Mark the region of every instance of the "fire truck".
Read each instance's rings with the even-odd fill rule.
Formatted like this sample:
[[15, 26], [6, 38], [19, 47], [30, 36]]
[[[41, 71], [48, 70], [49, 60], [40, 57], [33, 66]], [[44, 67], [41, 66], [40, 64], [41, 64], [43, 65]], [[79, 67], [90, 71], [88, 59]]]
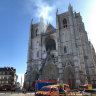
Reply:
[[35, 80], [32, 85], [32, 87], [33, 91], [37, 92], [39, 90], [44, 86], [52, 85], [60, 83], [58, 82], [60, 81], [50, 80]]

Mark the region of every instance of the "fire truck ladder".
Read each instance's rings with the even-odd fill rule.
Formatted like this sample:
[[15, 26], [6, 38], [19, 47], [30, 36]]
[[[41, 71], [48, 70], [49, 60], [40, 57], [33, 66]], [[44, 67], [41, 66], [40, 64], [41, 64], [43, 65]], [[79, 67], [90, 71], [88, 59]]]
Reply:
[[44, 67], [46, 63], [48, 57], [50, 53], [51, 52], [47, 52], [47, 56], [46, 57], [42, 63], [42, 65], [39, 71], [36, 76], [35, 80], [38, 80], [40, 75], [41, 74]]

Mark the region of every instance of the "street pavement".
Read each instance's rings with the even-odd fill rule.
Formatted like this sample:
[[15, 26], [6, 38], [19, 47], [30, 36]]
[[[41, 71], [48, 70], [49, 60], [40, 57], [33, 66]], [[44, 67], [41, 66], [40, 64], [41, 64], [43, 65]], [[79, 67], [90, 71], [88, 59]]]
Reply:
[[35, 96], [35, 93], [25, 93], [27, 94], [21, 93], [0, 93], [0, 96]]
[[[24, 93], [26, 94], [22, 93], [1, 93], [0, 91], [0, 96], [35, 96], [35, 93]], [[80, 93], [76, 92], [76, 93], [73, 92], [71, 93], [66, 94], [66, 96], [96, 96], [96, 94], [86, 94], [82, 93], [84, 94]], [[63, 95], [62, 94], [62, 96], [63, 96]]]

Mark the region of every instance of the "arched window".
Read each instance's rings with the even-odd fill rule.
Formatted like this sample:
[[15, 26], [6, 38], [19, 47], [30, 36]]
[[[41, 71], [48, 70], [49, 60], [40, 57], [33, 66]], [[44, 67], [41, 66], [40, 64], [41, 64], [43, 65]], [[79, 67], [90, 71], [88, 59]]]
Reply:
[[64, 53], [67, 53], [67, 49], [65, 45], [64, 48]]
[[64, 17], [63, 22], [63, 27], [66, 28], [67, 28], [67, 21]]
[[38, 29], [36, 29], [36, 37], [38, 34]]
[[37, 57], [39, 57], [39, 51], [37, 51]]
[[56, 44], [54, 40], [53, 39], [49, 39], [46, 43], [46, 51], [56, 50]]

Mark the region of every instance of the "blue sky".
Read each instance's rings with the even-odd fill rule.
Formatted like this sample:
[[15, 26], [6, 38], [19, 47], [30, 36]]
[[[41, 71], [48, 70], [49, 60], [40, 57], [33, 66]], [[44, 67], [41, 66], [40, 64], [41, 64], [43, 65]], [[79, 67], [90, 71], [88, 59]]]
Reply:
[[40, 15], [45, 14], [45, 22], [49, 22], [50, 23], [55, 27], [55, 16], [56, 10], [58, 7], [59, 13], [61, 13], [67, 11], [67, 9], [70, 2], [73, 7], [73, 10], [77, 12], [80, 12], [84, 23], [85, 24], [85, 28], [88, 33], [89, 39], [91, 41], [95, 48], [96, 50], [95, 37], [96, 31], [95, 27], [96, 23], [96, 8], [95, 3], [96, 5], [96, 0], [0, 0], [0, 67], [2, 67], [7, 66], [16, 68], [17, 73], [19, 74], [23, 74], [26, 72], [27, 64], [27, 59], [28, 43], [30, 27], [31, 19], [33, 18], [34, 23], [38, 22], [40, 17]]

